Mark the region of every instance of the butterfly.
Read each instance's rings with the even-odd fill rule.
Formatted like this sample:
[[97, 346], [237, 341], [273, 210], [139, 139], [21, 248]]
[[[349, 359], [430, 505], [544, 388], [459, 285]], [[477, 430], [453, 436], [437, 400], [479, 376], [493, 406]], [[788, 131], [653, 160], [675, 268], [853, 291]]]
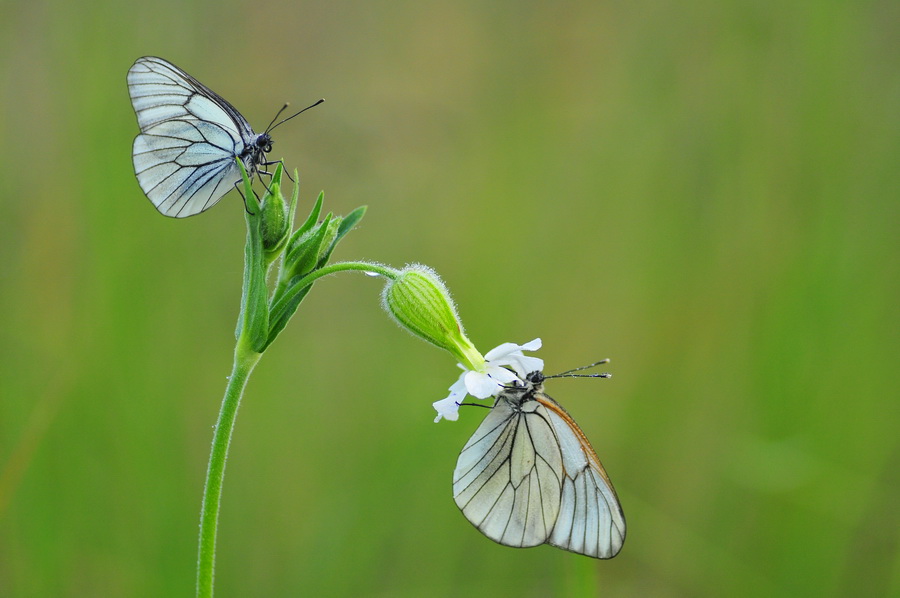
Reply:
[[242, 179], [235, 159], [240, 157], [250, 178], [268, 163], [266, 154], [272, 151], [271, 130], [297, 115], [303, 110], [256, 135], [247, 121], [230, 103], [184, 71], [164, 59], [150, 56], [139, 58], [128, 71], [127, 80], [130, 95], [141, 132], [134, 140], [133, 159], [136, 176], [142, 189], [158, 211], [167, 216], [182, 218], [201, 213], [214, 205]]
[[620, 550], [625, 540], [625, 518], [613, 486], [599, 459], [582, 431], [565, 409], [543, 391], [544, 374], [536, 370], [527, 375], [525, 380], [501, 391], [488, 414], [461, 451], [453, 477], [454, 499], [464, 516], [486, 536], [501, 544], [514, 547], [531, 547], [546, 543], [573, 552], [601, 559], [613, 558]]

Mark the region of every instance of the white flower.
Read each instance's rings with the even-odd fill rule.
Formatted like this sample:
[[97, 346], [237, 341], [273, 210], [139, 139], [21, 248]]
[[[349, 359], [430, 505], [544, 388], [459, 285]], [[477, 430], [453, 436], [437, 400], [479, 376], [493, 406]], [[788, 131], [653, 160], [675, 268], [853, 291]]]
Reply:
[[542, 371], [544, 363], [542, 359], [523, 355], [522, 351], [535, 351], [541, 348], [542, 345], [540, 337], [522, 345], [516, 345], [512, 343], [505, 343], [491, 350], [485, 355], [485, 359], [488, 364], [496, 366], [511, 366], [516, 372], [519, 378], [523, 379], [530, 373], [534, 371]]
[[435, 423], [439, 422], [442, 418], [452, 421], [458, 420], [458, 414], [459, 406], [465, 398], [467, 393], [464, 381], [465, 372], [463, 372], [455, 383], [449, 388], [450, 392], [449, 396], [444, 399], [434, 402], [433, 406], [438, 413], [435, 419]]
[[443, 418], [453, 421], [458, 420], [458, 409], [467, 394], [479, 399], [485, 399], [498, 394], [507, 386], [517, 380], [524, 380], [528, 373], [543, 369], [543, 359], [526, 356], [521, 351], [535, 351], [542, 346], [539, 338], [523, 345], [504, 343], [485, 354], [485, 365], [479, 371], [469, 370], [459, 364], [463, 371], [455, 383], [449, 388], [451, 395], [432, 404], [438, 413], [435, 422]]

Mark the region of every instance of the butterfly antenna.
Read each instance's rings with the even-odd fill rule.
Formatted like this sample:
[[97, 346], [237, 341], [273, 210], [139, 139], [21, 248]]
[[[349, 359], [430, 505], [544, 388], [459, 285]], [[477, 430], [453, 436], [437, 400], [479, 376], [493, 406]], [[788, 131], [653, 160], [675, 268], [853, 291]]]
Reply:
[[289, 103], [285, 103], [282, 107], [276, 114], [273, 118], [269, 125], [264, 131], [268, 133], [273, 127], [273, 124], [284, 111], [289, 107]]
[[581, 374], [575, 373], [578, 372], [604, 364], [611, 362], [609, 358], [607, 358], [594, 363], [576, 368], [551, 376], [545, 376], [545, 378], [574, 377], [599, 378], [611, 378], [613, 374], [609, 373]]
[[[270, 124], [267, 128], [265, 132], [268, 133], [282, 124], [290, 120], [308, 110], [312, 108], [317, 106], [325, 101], [324, 99], [320, 99], [320, 100], [290, 116], [280, 121], [276, 124]], [[272, 122], [274, 122], [278, 117], [288, 106], [286, 103], [285, 105], [276, 115]]]

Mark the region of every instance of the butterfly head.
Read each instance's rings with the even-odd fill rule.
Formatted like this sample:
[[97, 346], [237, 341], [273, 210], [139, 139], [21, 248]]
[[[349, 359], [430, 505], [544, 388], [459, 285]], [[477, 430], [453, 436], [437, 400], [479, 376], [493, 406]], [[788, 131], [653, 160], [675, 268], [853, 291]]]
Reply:
[[263, 133], [258, 135], [254, 141], [257, 152], [262, 153], [268, 153], [272, 151], [274, 141], [268, 133]]
[[542, 384], [545, 379], [543, 372], [539, 370], [534, 370], [536, 371], [531, 372], [526, 375], [525, 380], [528, 385], [532, 387], [536, 387]]
[[262, 133], [254, 137], [245, 147], [240, 156], [244, 163], [250, 175], [251, 175], [259, 170], [259, 166], [265, 163], [265, 154], [272, 151], [273, 140], [268, 133]]

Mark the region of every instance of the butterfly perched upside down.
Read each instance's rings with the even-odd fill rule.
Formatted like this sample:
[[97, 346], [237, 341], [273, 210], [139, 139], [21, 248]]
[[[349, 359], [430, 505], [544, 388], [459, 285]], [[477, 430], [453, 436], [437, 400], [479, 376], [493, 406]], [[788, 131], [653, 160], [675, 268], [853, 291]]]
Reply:
[[538, 371], [529, 374], [523, 384], [504, 389], [496, 398], [492, 409], [461, 451], [454, 474], [453, 485], [454, 499], [466, 518], [489, 538], [506, 546], [529, 547], [547, 543], [560, 548], [588, 556], [604, 559], [613, 558], [622, 547], [625, 537], [625, 519], [614, 489], [595, 452], [579, 427], [559, 404], [543, 392], [544, 375]]

